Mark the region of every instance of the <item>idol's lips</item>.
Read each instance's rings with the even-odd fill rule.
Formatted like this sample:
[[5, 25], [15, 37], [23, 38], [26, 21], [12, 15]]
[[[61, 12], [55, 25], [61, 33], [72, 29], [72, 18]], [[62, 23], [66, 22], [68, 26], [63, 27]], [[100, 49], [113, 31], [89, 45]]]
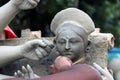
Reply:
[[64, 52], [65, 55], [71, 55], [73, 53], [71, 52]]
[[65, 54], [67, 55], [63, 55], [69, 58], [71, 58], [71, 54]]
[[70, 56], [74, 53], [71, 51], [64, 51], [60, 53], [62, 56]]

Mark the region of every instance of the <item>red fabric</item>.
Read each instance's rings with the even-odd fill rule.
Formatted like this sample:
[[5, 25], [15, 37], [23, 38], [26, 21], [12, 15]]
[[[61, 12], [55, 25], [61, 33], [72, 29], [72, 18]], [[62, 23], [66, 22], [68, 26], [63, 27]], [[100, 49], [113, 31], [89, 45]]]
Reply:
[[9, 38], [17, 38], [16, 34], [15, 34], [9, 26], [6, 26], [4, 30], [6, 38], [8, 39]]

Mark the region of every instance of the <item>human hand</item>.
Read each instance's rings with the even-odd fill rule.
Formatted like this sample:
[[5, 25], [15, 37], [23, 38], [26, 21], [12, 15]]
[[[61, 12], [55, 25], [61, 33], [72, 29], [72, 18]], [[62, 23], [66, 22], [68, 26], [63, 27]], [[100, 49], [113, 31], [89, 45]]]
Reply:
[[68, 58], [64, 56], [58, 56], [55, 60], [53, 64], [51, 66], [51, 74], [52, 74], [63, 71], [64, 70], [69, 68], [70, 66], [71, 68], [72, 62], [69, 58]]
[[21, 10], [23, 10], [35, 8], [40, 1], [41, 0], [11, 0], [12, 5]]
[[15, 77], [21, 77], [26, 79], [30, 79], [39, 78], [41, 77], [35, 74], [34, 73], [30, 65], [28, 64], [26, 67], [22, 66], [22, 70], [21, 71], [19, 70], [16, 72], [14, 74]]
[[102, 80], [114, 80], [113, 76], [111, 75], [107, 68], [107, 66], [105, 69], [101, 68], [98, 64], [94, 63], [93, 62], [93, 66], [100, 72], [102, 76]]
[[21, 48], [21, 56], [31, 59], [36, 60], [38, 60], [46, 56], [50, 53], [52, 48], [53, 48], [53, 44], [51, 43], [47, 40], [33, 39], [35, 40], [31, 40], [25, 43], [20, 46]]

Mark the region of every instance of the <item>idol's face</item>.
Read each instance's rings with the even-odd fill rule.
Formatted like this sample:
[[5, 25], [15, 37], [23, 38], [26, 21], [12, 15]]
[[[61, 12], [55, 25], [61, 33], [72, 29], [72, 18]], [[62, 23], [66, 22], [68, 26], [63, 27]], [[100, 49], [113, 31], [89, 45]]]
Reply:
[[81, 54], [84, 54], [84, 49], [85, 51], [84, 46], [84, 41], [75, 31], [69, 30], [65, 30], [67, 31], [63, 31], [60, 33], [59, 34], [56, 38], [56, 41], [55, 42], [57, 50], [59, 51], [62, 56], [65, 56], [69, 58], [73, 61], [74, 61], [78, 60]]

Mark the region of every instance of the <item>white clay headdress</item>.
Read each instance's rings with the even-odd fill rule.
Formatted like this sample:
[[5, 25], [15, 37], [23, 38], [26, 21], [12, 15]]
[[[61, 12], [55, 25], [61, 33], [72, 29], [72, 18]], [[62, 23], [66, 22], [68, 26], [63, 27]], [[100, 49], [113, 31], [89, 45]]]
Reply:
[[65, 9], [57, 13], [53, 19], [51, 23], [51, 30], [54, 34], [58, 34], [57, 33], [59, 30], [60, 29], [64, 26], [61, 26], [67, 23], [70, 23], [76, 25], [81, 28], [84, 29], [84, 30], [87, 34], [88, 35], [95, 30], [95, 26], [93, 21], [92, 20], [89, 16], [90, 15], [88, 15], [84, 12], [83, 11], [76, 8], [69, 8]]

